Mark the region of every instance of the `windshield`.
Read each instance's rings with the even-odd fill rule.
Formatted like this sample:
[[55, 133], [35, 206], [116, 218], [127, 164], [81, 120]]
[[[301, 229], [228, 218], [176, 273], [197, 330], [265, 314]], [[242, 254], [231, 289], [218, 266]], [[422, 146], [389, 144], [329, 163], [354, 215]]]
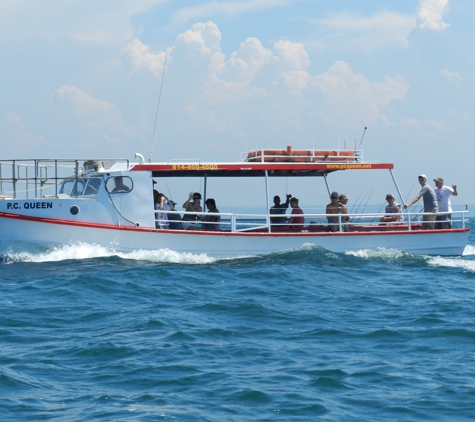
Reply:
[[77, 178], [65, 180], [62, 184], [60, 190], [59, 194], [66, 194], [70, 196], [87, 196], [96, 195], [100, 188], [102, 181], [102, 177], [86, 178]]

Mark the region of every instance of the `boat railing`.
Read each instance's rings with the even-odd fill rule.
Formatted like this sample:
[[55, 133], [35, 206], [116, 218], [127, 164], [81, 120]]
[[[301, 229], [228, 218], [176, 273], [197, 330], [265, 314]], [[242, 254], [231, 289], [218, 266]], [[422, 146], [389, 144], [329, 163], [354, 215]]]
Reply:
[[102, 160], [80, 159], [21, 159], [17, 160], [0, 160], [0, 199], [37, 199], [45, 196], [54, 197], [58, 197], [61, 183], [67, 179], [81, 177], [89, 171], [96, 171], [104, 167], [102, 163], [114, 163], [123, 162], [129, 168], [129, 160], [125, 159], [112, 159]]
[[[424, 213], [424, 212], [392, 214], [389, 216], [402, 216], [405, 221], [396, 221], [384, 222], [380, 221], [382, 217], [388, 217], [386, 213], [323, 214], [319, 213], [297, 215], [304, 218], [304, 223], [290, 225], [288, 220], [291, 214], [282, 215], [277, 218], [285, 218], [286, 222], [275, 222], [276, 214], [236, 213], [216, 213], [156, 210], [156, 228], [169, 228], [168, 223], [177, 223], [181, 226], [182, 222], [193, 224], [197, 230], [211, 230], [210, 225], [219, 227], [218, 231], [239, 232], [293, 232], [297, 231], [304, 232], [324, 231], [337, 232], [380, 231], [394, 230], [403, 231], [420, 230], [426, 222], [422, 220], [425, 215], [434, 216], [434, 213]], [[453, 228], [465, 228], [467, 210], [437, 213], [436, 217], [449, 216], [452, 219], [439, 222], [450, 221]], [[202, 221], [207, 216], [219, 216], [219, 221]], [[183, 219], [185, 215], [198, 216], [198, 220], [194, 221]], [[167, 220], [159, 218], [159, 214], [167, 215]], [[168, 215], [179, 216], [169, 219]]]

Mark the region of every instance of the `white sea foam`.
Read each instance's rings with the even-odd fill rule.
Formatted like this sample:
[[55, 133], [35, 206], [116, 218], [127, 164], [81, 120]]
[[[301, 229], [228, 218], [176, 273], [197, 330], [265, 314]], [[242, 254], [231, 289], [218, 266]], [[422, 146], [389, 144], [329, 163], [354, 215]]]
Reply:
[[367, 259], [370, 258], [396, 259], [409, 255], [407, 253], [407, 252], [400, 250], [381, 248], [376, 249], [364, 249], [353, 251], [346, 252], [347, 255], [352, 255], [358, 257]]
[[168, 249], [164, 249], [149, 251], [142, 250], [127, 252], [119, 252], [114, 249], [97, 245], [82, 243], [73, 243], [67, 245], [55, 246], [46, 251], [23, 251], [19, 252], [13, 251], [8, 251], [4, 255], [6, 262], [55, 262], [67, 260], [79, 260], [117, 256], [123, 259], [136, 260], [144, 260], [156, 262], [191, 264], [207, 264], [216, 260], [203, 254], [179, 253]]
[[208, 264], [216, 261], [216, 259], [203, 254], [181, 253], [168, 249], [160, 249], [151, 251], [141, 250], [123, 253], [114, 254], [124, 259], [139, 260], [145, 260], [155, 262], [177, 263], [188, 264]]
[[462, 268], [466, 270], [474, 272], [475, 270], [475, 261], [463, 259], [464, 258], [451, 258], [436, 256], [438, 257], [430, 257], [428, 263], [430, 265], [442, 267], [449, 267]]
[[11, 251], [6, 253], [5, 256], [6, 260], [10, 262], [56, 262], [71, 259], [75, 259], [77, 260], [111, 256], [117, 254], [112, 250], [101, 246], [82, 243], [71, 244], [52, 247], [46, 251], [39, 252], [37, 251], [25, 251], [17, 252]]
[[466, 256], [471, 255], [475, 255], [475, 246], [471, 245], [467, 245], [464, 250], [463, 255]]

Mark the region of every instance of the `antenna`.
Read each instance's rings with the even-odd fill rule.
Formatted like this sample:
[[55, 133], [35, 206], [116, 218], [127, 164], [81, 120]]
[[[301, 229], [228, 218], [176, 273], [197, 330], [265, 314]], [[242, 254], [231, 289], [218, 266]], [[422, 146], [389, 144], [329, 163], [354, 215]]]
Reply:
[[166, 52], [165, 58], [160, 87], [159, 95], [156, 112], [155, 120], [152, 137], [152, 141], [149, 156], [149, 163], [151, 162], [154, 143], [154, 138], [156, 127], [157, 121], [160, 102], [161, 98], [163, 82], [164, 78], [167, 60], [167, 54]]
[[367, 127], [364, 127], [364, 130], [361, 138], [360, 143], [358, 147], [358, 151], [359, 150], [363, 140], [365, 133], [367, 129]]

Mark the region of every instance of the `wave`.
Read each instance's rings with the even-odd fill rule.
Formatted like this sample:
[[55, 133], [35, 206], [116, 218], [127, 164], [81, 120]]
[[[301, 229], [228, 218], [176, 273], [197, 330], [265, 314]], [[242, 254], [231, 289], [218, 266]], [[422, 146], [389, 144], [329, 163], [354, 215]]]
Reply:
[[475, 261], [471, 260], [467, 260], [462, 258], [455, 258], [436, 256], [438, 257], [433, 257], [429, 258], [429, 265], [441, 267], [461, 268], [468, 271], [475, 272]]
[[118, 257], [122, 259], [148, 261], [160, 263], [203, 264], [208, 264], [217, 260], [204, 254], [180, 253], [167, 249], [151, 250], [142, 250], [127, 252], [119, 252], [112, 248], [78, 242], [65, 245], [51, 247], [45, 250], [44, 249], [32, 244], [20, 251], [15, 251], [15, 247], [10, 247], [7, 251], [3, 252], [2, 262], [6, 264], [21, 262], [31, 262], [35, 263], [48, 262], [55, 262], [67, 260], [82, 260], [100, 258]]
[[463, 256], [474, 255], [475, 255], [475, 246], [473, 245], [467, 245], [464, 250], [463, 255]]
[[379, 248], [373, 250], [369, 249], [363, 249], [355, 251], [346, 252], [346, 254], [361, 258], [375, 258], [392, 260], [396, 260], [410, 256], [410, 254], [405, 251], [393, 249]]
[[406, 251], [395, 249], [378, 248], [373, 250], [367, 249], [363, 249], [344, 253], [347, 255], [370, 261], [378, 261], [405, 267], [419, 267], [427, 264], [428, 256], [424, 255], [414, 255]]

